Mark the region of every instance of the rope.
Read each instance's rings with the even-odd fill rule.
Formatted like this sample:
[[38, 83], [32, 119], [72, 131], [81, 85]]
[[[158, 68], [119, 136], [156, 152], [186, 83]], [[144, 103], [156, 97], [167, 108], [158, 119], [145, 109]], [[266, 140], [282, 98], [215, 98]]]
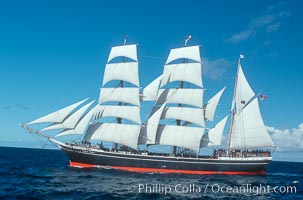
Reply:
[[[36, 112], [33, 113], [33, 116], [37, 116], [42, 114], [43, 110], [50, 110], [56, 106], [64, 102], [77, 94], [78, 94], [84, 90], [90, 87], [98, 80], [100, 80], [99, 75], [96, 75], [95, 77], [79, 88], [73, 92], [69, 95], [65, 97], [62, 98], [57, 98], [52, 101], [48, 102], [45, 106], [42, 107], [45, 109], [37, 109]], [[59, 99], [59, 101], [57, 100]]]

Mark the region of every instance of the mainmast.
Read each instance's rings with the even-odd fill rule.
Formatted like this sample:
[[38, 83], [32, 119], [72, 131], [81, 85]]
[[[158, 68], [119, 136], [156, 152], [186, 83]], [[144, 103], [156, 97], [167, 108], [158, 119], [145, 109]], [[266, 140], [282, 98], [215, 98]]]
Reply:
[[[191, 38], [191, 35], [188, 35], [188, 37], [187, 35], [184, 43], [184, 47], [186, 47], [188, 42]], [[176, 155], [177, 151], [177, 146], [173, 146], [173, 155]], [[177, 119], [176, 120], [176, 125], [179, 126], [181, 125], [181, 120]], [[184, 87], [184, 81], [180, 81], [180, 88], [183, 89]], [[186, 58], [183, 58], [183, 63], [186, 63]], [[182, 107], [182, 104], [180, 103], [179, 102], [178, 107]]]
[[[200, 46], [186, 46], [190, 36], [188, 36], [185, 41], [184, 47], [171, 49], [164, 67], [163, 73], [143, 89], [143, 101], [156, 101], [155, 105], [151, 114], [147, 121], [146, 125], [141, 133], [139, 144], [145, 144], [168, 145], [172, 146], [172, 153], [176, 154], [178, 148], [193, 150], [198, 153], [200, 148], [205, 146], [220, 145], [221, 141], [221, 137], [227, 117], [222, 120], [213, 128], [208, 133], [207, 144], [200, 142], [205, 132], [205, 120], [213, 121], [215, 111], [221, 96], [225, 88], [219, 91], [214, 97], [209, 100], [206, 105], [203, 105], [203, 96], [204, 92], [202, 78], [202, 67], [200, 53]], [[170, 124], [160, 120], [174, 120], [175, 125]], [[192, 84], [193, 88], [185, 87], [184, 83]], [[171, 82], [179, 82], [180, 84], [174, 87]], [[205, 110], [207, 110], [207, 115], [203, 115]], [[179, 62], [182, 58], [183, 62]]]
[[[199, 152], [200, 141], [205, 129], [205, 124], [203, 110], [203, 91], [201, 62], [200, 51], [200, 47], [198, 46], [186, 46], [179, 48], [171, 49], [164, 67], [163, 74], [154, 81], [143, 90], [143, 100], [153, 100], [156, 102], [152, 113], [147, 122], [147, 124], [141, 138], [147, 137], [146, 145], [147, 144], [169, 145], [173, 147], [173, 153], [176, 153], [176, 148], [190, 149]], [[185, 82], [195, 85], [197, 87], [191, 88], [185, 88], [184, 85]], [[173, 120], [177, 123], [174, 125], [166, 123], [169, 121], [160, 123], [161, 120]], [[187, 59], [192, 62], [178, 62], [181, 60]], [[171, 85], [174, 82], [179, 82], [180, 84], [176, 86]], [[181, 124], [182, 121], [186, 122], [185, 124]], [[187, 125], [192, 124], [192, 126]]]

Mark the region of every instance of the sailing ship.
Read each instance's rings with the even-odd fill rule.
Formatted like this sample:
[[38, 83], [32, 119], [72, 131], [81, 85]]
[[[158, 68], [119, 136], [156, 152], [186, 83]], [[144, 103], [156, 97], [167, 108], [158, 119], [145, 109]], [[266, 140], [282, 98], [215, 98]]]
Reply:
[[[68, 155], [70, 167], [90, 168], [94, 167], [99, 168], [115, 169], [138, 172], [159, 173], [206, 174], [231, 174], [254, 175], [266, 174], [266, 166], [272, 161], [271, 152], [275, 145], [268, 134], [261, 115], [258, 102], [261, 94], [255, 94], [248, 82], [241, 67], [241, 59], [245, 57], [240, 54], [230, 115], [230, 128], [226, 148], [220, 148], [222, 137], [228, 117], [227, 115], [211, 128], [206, 127], [207, 121], [213, 121], [218, 104], [226, 87], [222, 89], [207, 102], [203, 104], [203, 97], [205, 90], [202, 80], [202, 61], [200, 55], [200, 45], [186, 46], [191, 36], [187, 36], [183, 47], [171, 49], [164, 66], [162, 74], [140, 91], [138, 56], [137, 58], [137, 44], [126, 44], [126, 37], [123, 45], [112, 47], [105, 68], [102, 86], [98, 103], [93, 107], [95, 100], [89, 101], [85, 99], [30, 122], [20, 125], [27, 131], [47, 138], [50, 142], [54, 143]], [[142, 101], [153, 101], [154, 105], [148, 119], [143, 123], [141, 119]], [[83, 138], [81, 143], [67, 142], [62, 139], [71, 135], [79, 135]], [[157, 147], [161, 150], [162, 146], [171, 147], [171, 151], [161, 153], [149, 151], [150, 147]], [[213, 147], [215, 152], [211, 155], [203, 155], [203, 149]], [[34, 128], [36, 124], [45, 124], [44, 128], [40, 129]], [[57, 131], [56, 136], [51, 136], [48, 132]], [[110, 148], [104, 146], [106, 142], [111, 144]]]

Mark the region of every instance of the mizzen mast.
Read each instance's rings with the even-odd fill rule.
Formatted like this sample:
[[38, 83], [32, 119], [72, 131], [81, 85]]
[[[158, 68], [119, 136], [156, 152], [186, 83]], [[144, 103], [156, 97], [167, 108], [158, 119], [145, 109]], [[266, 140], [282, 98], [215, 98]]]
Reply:
[[231, 151], [230, 150], [230, 143], [233, 129], [233, 125], [235, 112], [235, 102], [236, 90], [238, 82], [238, 76], [240, 64], [240, 60], [244, 58], [244, 55], [240, 54], [238, 61], [238, 66], [235, 80], [235, 84], [234, 89], [232, 102], [231, 109], [231, 119], [229, 133], [227, 148], [227, 152]]

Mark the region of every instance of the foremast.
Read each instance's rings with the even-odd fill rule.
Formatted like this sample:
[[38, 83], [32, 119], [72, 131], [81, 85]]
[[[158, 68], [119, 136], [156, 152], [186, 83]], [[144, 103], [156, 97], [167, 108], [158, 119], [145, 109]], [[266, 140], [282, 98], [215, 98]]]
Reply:
[[[118, 116], [116, 119], [118, 124], [122, 124], [122, 118]], [[124, 81], [122, 80], [120, 80], [119, 85], [119, 87], [123, 88], [124, 86]], [[118, 148], [119, 144], [118, 143], [114, 143], [114, 147], [116, 151], [117, 150], [120, 148]], [[127, 39], [127, 34], [126, 36], [125, 34], [124, 39], [123, 45], [126, 45]], [[125, 56], [122, 56], [122, 61], [124, 64], [125, 60]], [[121, 106], [123, 105], [123, 102], [118, 102], [118, 105]]]
[[[112, 47], [108, 59], [105, 69], [102, 86], [99, 98], [99, 103], [91, 109], [89, 109], [95, 101], [91, 101], [83, 106], [80, 106], [89, 99], [83, 100], [44, 116], [26, 124], [20, 125], [29, 132], [35, 133], [46, 138], [51, 141], [58, 144], [65, 144], [44, 133], [44, 131], [62, 130], [54, 136], [56, 137], [79, 134], [80, 135], [85, 134], [83, 141], [94, 140], [112, 142], [136, 149], [141, 126], [139, 90], [138, 62], [137, 55], [137, 44], [127, 45], [125, 36], [123, 46]], [[38, 130], [28, 127], [35, 124], [49, 124], [41, 130]], [[105, 118], [115, 118], [117, 123], [110, 123]], [[122, 58], [122, 62], [117, 62], [118, 57]], [[102, 123], [96, 120], [105, 119]], [[113, 84], [118, 80], [118, 86]], [[89, 121], [93, 118], [94, 122]]]
[[[138, 139], [141, 127], [140, 104], [139, 91], [140, 84], [139, 83], [138, 67], [137, 48], [137, 44], [126, 44], [126, 38], [125, 36], [123, 45], [114, 47], [111, 49], [105, 69], [102, 86], [99, 98], [99, 104], [94, 115], [95, 122], [89, 125], [89, 127], [85, 135], [84, 140], [89, 140], [113, 142], [114, 144], [118, 144], [132, 148], [137, 150]], [[109, 121], [110, 118], [115, 118], [115, 122]], [[122, 57], [122, 62], [118, 59]], [[118, 85], [114, 85], [118, 82]]]

